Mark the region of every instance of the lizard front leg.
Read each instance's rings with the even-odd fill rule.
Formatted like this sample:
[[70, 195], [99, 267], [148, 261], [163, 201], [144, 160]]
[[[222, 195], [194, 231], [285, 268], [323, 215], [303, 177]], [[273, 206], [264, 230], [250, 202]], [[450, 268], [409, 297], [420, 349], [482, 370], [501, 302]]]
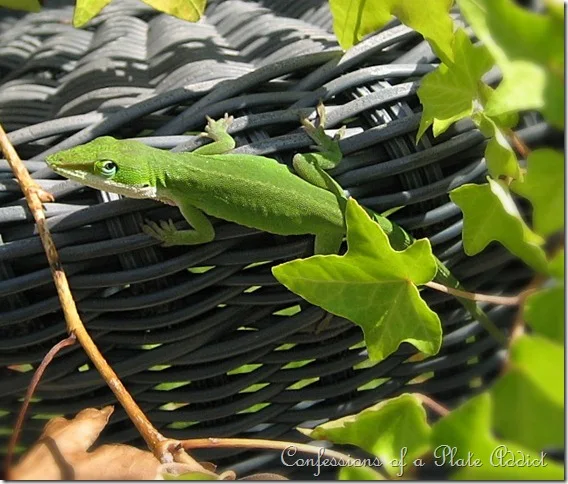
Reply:
[[226, 113], [224, 117], [218, 120], [214, 120], [208, 116], [206, 116], [208, 122], [205, 128], [205, 132], [201, 133], [201, 137], [206, 137], [212, 139], [214, 143], [209, 143], [194, 150], [193, 153], [201, 155], [217, 155], [226, 153], [234, 149], [236, 145], [234, 138], [227, 132], [227, 130], [234, 118]]
[[171, 220], [166, 221], [164, 220], [158, 223], [151, 221], [147, 221], [143, 228], [144, 233], [162, 241], [164, 247], [175, 245], [193, 245], [210, 242], [214, 239], [215, 233], [214, 228], [207, 216], [200, 210], [189, 203], [177, 202], [176, 204], [185, 219], [193, 228], [193, 230], [188, 229], [184, 230], [178, 230]]

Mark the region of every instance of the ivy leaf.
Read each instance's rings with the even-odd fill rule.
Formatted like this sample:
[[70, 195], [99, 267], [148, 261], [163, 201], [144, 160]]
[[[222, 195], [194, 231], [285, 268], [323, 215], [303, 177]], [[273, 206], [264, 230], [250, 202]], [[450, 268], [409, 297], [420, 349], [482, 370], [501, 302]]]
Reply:
[[525, 335], [514, 342], [511, 351], [510, 369], [504, 377], [497, 381], [491, 391], [494, 398], [494, 418], [496, 429], [505, 438], [534, 449], [563, 447], [564, 441], [564, 373], [563, 336], [558, 344], [541, 337]]
[[0, 8], [3, 7], [16, 10], [21, 10], [33, 12], [39, 12], [41, 9], [41, 4], [39, 0], [0, 0]]
[[363, 37], [382, 28], [391, 20], [393, 15], [397, 16], [401, 22], [423, 35], [430, 43], [437, 56], [444, 62], [449, 62], [453, 60], [451, 45], [453, 34], [453, 22], [448, 12], [454, 0], [430, 0], [427, 8], [414, 0], [352, 0], [348, 3], [344, 0], [330, 0], [330, 7], [333, 18], [333, 25], [334, 31], [342, 48], [347, 49], [359, 42]]
[[484, 46], [474, 46], [463, 29], [458, 29], [455, 34], [452, 46], [455, 62], [450, 65], [443, 64], [423, 78], [417, 93], [423, 106], [423, 113], [417, 135], [418, 141], [429, 126], [433, 125], [433, 135], [437, 136], [447, 130], [452, 123], [466, 117], [471, 116], [474, 111], [474, 102], [479, 96], [478, 90], [481, 77], [493, 66], [493, 60]]
[[160, 11], [184, 20], [192, 22], [197, 22], [203, 15], [206, 5], [206, 0], [142, 0], [147, 4]]
[[514, 0], [457, 0], [460, 10], [478, 37], [490, 51], [503, 74], [503, 81], [486, 105], [486, 114], [493, 116], [501, 113], [531, 109], [539, 109], [550, 122], [561, 129], [564, 125], [564, 24], [563, 17], [558, 17], [558, 11], [543, 13], [532, 12], [515, 4]]
[[564, 340], [564, 286], [555, 287], [544, 289], [528, 296], [525, 302], [523, 310], [523, 316], [526, 322], [538, 333], [548, 337], [555, 341], [562, 343]]
[[[505, 129], [512, 128], [519, 124], [519, 116], [517, 112], [507, 112], [489, 117], [484, 110], [474, 113], [474, 116], [480, 115], [484, 118], [490, 119], [498, 128]], [[482, 82], [479, 84], [479, 92], [482, 105], [486, 104], [495, 91], [492, 87]], [[490, 137], [492, 134], [483, 133]], [[494, 128], [489, 131], [492, 133]], [[484, 130], [480, 126], [480, 129]], [[474, 117], [474, 121], [476, 121]]]
[[564, 157], [561, 152], [550, 149], [540, 149], [531, 152], [527, 160], [527, 171], [524, 182], [512, 184], [511, 188], [516, 192], [530, 201], [534, 209], [533, 214], [535, 232], [547, 236], [563, 229], [564, 225]]
[[81, 27], [90, 21], [94, 17], [99, 14], [104, 7], [109, 4], [111, 0], [76, 0], [73, 18], [73, 26], [77, 28]]
[[318, 255], [305, 259], [299, 259], [276, 266], [272, 270], [275, 277], [288, 288], [310, 302], [321, 307], [334, 314], [345, 317], [362, 327], [370, 358], [380, 361], [395, 351], [402, 342], [409, 342], [421, 351], [430, 355], [437, 353], [441, 344], [441, 325], [438, 317], [421, 298], [416, 285], [428, 283], [436, 274], [436, 262], [427, 239], [419, 240], [401, 252], [393, 250], [383, 229], [370, 218], [354, 199], [348, 199], [346, 217], [348, 251], [344, 256], [332, 255]]
[[492, 241], [497, 241], [504, 245], [507, 249], [537, 271], [547, 273], [547, 261], [543, 250], [541, 246], [543, 242], [539, 236], [530, 230], [521, 217], [511, 196], [496, 180], [488, 179], [489, 183], [481, 185], [473, 184], [467, 184], [453, 190], [450, 194], [451, 200], [459, 206], [463, 213], [464, 220], [463, 237], [464, 251], [469, 255], [474, 255], [482, 251]]
[[511, 365], [520, 369], [527, 378], [531, 380], [538, 389], [546, 395], [552, 401], [559, 405], [564, 406], [564, 357], [563, 346], [550, 341], [547, 339], [533, 335], [531, 336], [526, 335], [519, 338], [511, 348], [510, 359]]
[[452, 44], [454, 36], [454, 24], [449, 12], [454, 0], [430, 0], [426, 9], [415, 0], [396, 0], [392, 3], [394, 8], [392, 10], [393, 14], [404, 24], [420, 33], [429, 43], [435, 53], [443, 63], [449, 64], [455, 60]]
[[540, 463], [541, 454], [528, 450], [510, 442], [497, 440], [492, 434], [491, 425], [492, 399], [488, 393], [483, 392], [438, 421], [432, 428], [432, 444], [434, 448], [434, 464], [439, 466], [445, 465], [453, 471], [450, 478], [473, 480], [562, 479], [564, 475], [564, 467], [549, 460], [546, 455], [542, 458], [543, 466], [515, 465], [515, 460], [521, 456], [527, 461]]
[[357, 481], [366, 480], [385, 480], [383, 476], [373, 469], [369, 467], [364, 466], [360, 467], [350, 466], [340, 468], [339, 476], [339, 480]]
[[[206, 4], [206, 0], [142, 0], [147, 4], [160, 11], [187, 21], [195, 22], [199, 20], [203, 14]], [[112, 0], [77, 0], [73, 20], [73, 25], [77, 28], [83, 26], [100, 12]]]
[[549, 273], [555, 278], [560, 281], [563, 281], [564, 277], [564, 250], [559, 250], [549, 263]]
[[[300, 429], [303, 433], [316, 440], [326, 440], [340, 444], [350, 444], [355, 445], [380, 458], [386, 471], [393, 477], [400, 472], [401, 467], [399, 462], [403, 457], [406, 462], [423, 453], [429, 448], [430, 427], [426, 418], [426, 413], [419, 399], [411, 394], [404, 394], [398, 397], [383, 401], [355, 415], [348, 416], [319, 426], [312, 430]], [[400, 456], [406, 449], [408, 454]]]
[[477, 112], [473, 117], [474, 120], [484, 134], [490, 138], [485, 151], [485, 157], [489, 173], [493, 179], [498, 179], [502, 176], [513, 178], [514, 180], [521, 178], [521, 173], [517, 158], [513, 150], [505, 137], [494, 121], [482, 112]]

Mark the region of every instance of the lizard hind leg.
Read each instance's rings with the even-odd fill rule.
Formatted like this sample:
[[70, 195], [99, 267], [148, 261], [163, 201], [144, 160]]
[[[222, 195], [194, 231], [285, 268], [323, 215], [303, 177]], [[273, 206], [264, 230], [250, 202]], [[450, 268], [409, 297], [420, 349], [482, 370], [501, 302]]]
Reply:
[[300, 119], [307, 134], [316, 144], [315, 148], [317, 151], [310, 153], [296, 154], [293, 159], [293, 165], [296, 172], [300, 177], [312, 184], [321, 188], [327, 189], [325, 180], [323, 180], [320, 171], [323, 170], [329, 170], [339, 165], [343, 156], [339, 144], [339, 140], [344, 133], [345, 127], [342, 127], [333, 138], [329, 137], [325, 132], [324, 128], [326, 119], [324, 106], [320, 103], [316, 108], [319, 116], [320, 122], [317, 128], [312, 122], [305, 118]]

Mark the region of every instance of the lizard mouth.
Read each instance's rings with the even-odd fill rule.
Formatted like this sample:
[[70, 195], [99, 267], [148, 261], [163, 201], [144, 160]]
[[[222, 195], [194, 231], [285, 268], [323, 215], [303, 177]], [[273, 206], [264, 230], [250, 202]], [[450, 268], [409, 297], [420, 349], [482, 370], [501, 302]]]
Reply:
[[53, 171], [69, 179], [80, 183], [89, 187], [103, 191], [119, 194], [131, 198], [156, 198], [156, 188], [147, 185], [127, 184], [118, 182], [114, 180], [101, 177], [88, 172], [70, 169], [52, 165], [51, 167]]

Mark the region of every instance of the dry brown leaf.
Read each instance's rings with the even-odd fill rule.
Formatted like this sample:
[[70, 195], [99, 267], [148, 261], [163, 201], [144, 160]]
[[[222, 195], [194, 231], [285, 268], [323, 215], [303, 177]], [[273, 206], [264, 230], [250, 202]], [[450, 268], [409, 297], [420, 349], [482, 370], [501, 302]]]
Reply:
[[89, 408], [81, 411], [71, 420], [60, 417], [52, 419], [48, 422], [36, 444], [29, 450], [15, 467], [10, 470], [9, 478], [15, 480], [148, 480], [155, 479], [160, 463], [151, 452], [124, 445], [104, 445], [91, 452], [87, 452], [106, 425], [113, 411], [113, 406], [108, 406], [100, 410]]
[[[71, 420], [61, 417], [53, 418], [46, 425], [42, 434], [36, 443], [9, 472], [8, 479], [14, 480], [163, 480], [165, 475], [178, 476], [189, 473], [200, 473], [205, 478], [215, 480], [235, 480], [237, 475], [231, 470], [218, 474], [214, 473], [216, 465], [206, 462], [198, 463], [186, 455], [175, 456], [186, 462], [161, 464], [151, 452], [141, 450], [131, 446], [119, 444], [103, 445], [89, 453], [89, 449], [93, 445], [108, 422], [113, 410], [113, 406], [107, 406], [101, 410], [90, 408], [82, 410]], [[286, 480], [285, 477], [275, 474], [264, 473], [248, 476], [243, 480]]]

